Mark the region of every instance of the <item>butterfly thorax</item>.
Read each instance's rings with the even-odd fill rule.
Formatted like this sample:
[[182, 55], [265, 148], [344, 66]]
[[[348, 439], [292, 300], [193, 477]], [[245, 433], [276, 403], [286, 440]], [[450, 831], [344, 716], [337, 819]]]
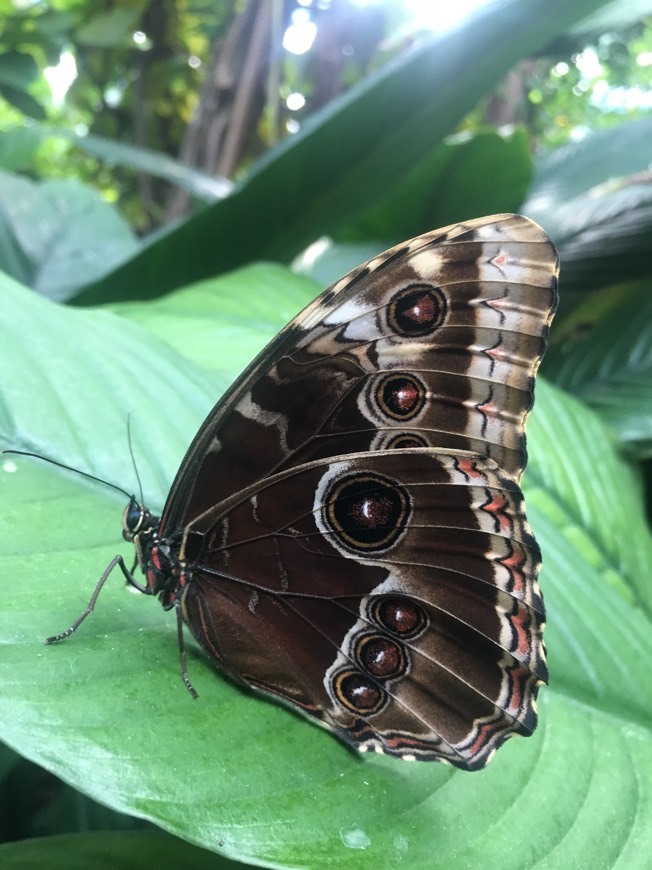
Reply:
[[154, 515], [132, 496], [123, 515], [123, 538], [134, 544], [137, 562], [147, 581], [144, 591], [148, 594], [157, 595], [164, 609], [171, 609], [179, 599], [181, 589], [184, 585], [184, 567], [178, 556], [178, 551], [166, 540], [159, 537], [160, 517]]

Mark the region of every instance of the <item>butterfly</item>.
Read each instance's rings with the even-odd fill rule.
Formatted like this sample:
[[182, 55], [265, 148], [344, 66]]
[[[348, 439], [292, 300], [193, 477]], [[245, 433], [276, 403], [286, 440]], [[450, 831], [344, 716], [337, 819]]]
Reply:
[[[482, 768], [507, 738], [535, 730], [537, 688], [548, 679], [542, 634], [546, 615], [537, 580], [542, 557], [527, 522], [519, 481], [526, 463], [524, 424], [533, 403], [534, 380], [556, 305], [558, 262], [554, 247], [542, 229], [521, 215], [498, 215], [453, 225], [418, 237], [377, 256], [323, 292], [278, 334], [222, 397], [201, 426], [181, 463], [160, 519], [132, 496], [123, 516], [123, 536], [136, 547], [132, 571], [118, 555], [103, 574], [88, 607], [71, 628], [48, 641], [66, 638], [93, 609], [99, 590], [116, 565], [130, 583], [176, 612], [184, 682], [195, 696], [186, 669], [183, 634], [184, 623], [218, 668], [235, 680], [304, 714], [359, 751], [373, 750], [406, 759], [441, 760], [468, 771]], [[147, 582], [133, 576], [138, 565]]]

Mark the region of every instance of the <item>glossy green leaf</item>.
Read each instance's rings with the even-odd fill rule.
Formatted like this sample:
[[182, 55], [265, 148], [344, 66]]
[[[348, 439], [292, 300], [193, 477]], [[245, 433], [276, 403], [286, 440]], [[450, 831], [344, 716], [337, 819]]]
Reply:
[[135, 25], [142, 16], [145, 9], [145, 2], [136, 2], [127, 7], [119, 7], [113, 8], [106, 12], [101, 12], [80, 26], [75, 35], [76, 39], [80, 44], [98, 47], [110, 48], [120, 46], [131, 41]]
[[89, 833], [38, 838], [0, 845], [0, 864], [4, 870], [30, 870], [41, 867], [91, 867], [95, 870], [158, 870], [162, 868], [186, 866], [195, 870], [236, 870], [242, 868], [241, 864], [218, 858], [214, 854], [190, 845], [163, 833], [147, 832], [94, 832]]
[[227, 179], [213, 176], [187, 164], [151, 149], [132, 145], [95, 135], [80, 135], [72, 131], [42, 125], [33, 130], [34, 135], [43, 138], [59, 138], [68, 140], [81, 150], [113, 165], [128, 167], [137, 171], [164, 179], [178, 186], [203, 202], [210, 203], [227, 195], [233, 188], [233, 183]]
[[649, 456], [652, 452], [652, 302], [647, 281], [609, 287], [592, 295], [554, 330], [544, 367], [545, 373], [557, 383], [581, 398], [594, 409], [619, 440], [639, 456]]
[[12, 171], [26, 170], [31, 168], [34, 154], [40, 143], [40, 136], [30, 125], [3, 131], [0, 135], [0, 168]]
[[66, 300], [79, 285], [101, 274], [133, 254], [139, 246], [127, 223], [121, 218], [115, 208], [102, 200], [94, 190], [73, 179], [36, 182], [5, 172], [0, 172], [0, 268], [44, 295], [57, 300]]
[[9, 85], [20, 90], [24, 90], [37, 79], [39, 72], [36, 62], [31, 54], [17, 51], [7, 51], [0, 56], [0, 82], [4, 85]]
[[506, 134], [486, 131], [472, 136], [461, 134], [450, 137], [431, 151], [392, 186], [391, 179], [383, 186], [383, 199], [351, 225], [344, 222], [335, 236], [338, 241], [384, 239], [386, 247], [436, 227], [442, 227], [471, 216], [493, 213], [517, 212], [526, 195], [532, 172], [528, 138], [523, 130]]
[[650, 140], [652, 136], [652, 119], [648, 118], [594, 133], [577, 143], [572, 143], [538, 159], [531, 191], [522, 208], [523, 212], [542, 225], [557, 245], [562, 260], [561, 287], [561, 312], [566, 312], [597, 288], [643, 278], [648, 280], [650, 273], [650, 246], [652, 239], [652, 192], [646, 174], [650, 158]]
[[587, 39], [596, 35], [622, 30], [634, 26], [643, 19], [652, 14], [652, 2], [648, 0], [612, 0], [607, 5], [594, 14], [588, 16], [571, 28], [571, 34]]
[[[359, 758], [326, 733], [284, 709], [241, 690], [217, 674], [191, 640], [188, 667], [201, 698], [193, 702], [180, 681], [174, 620], [153, 601], [128, 591], [118, 575], [107, 584], [92, 615], [71, 639], [50, 648], [41, 638], [66, 627], [82, 609], [101, 570], [116, 552], [130, 553], [119, 533], [123, 498], [102, 487], [32, 460], [7, 456], [0, 477], [4, 507], [0, 520], [0, 560], [4, 578], [0, 696], [4, 741], [112, 808], [146, 818], [186, 839], [227, 856], [262, 866], [376, 868], [505, 868], [577, 866], [641, 867], [652, 850], [652, 692], [649, 566], [652, 555], [633, 472], [616, 455], [598, 419], [580, 403], [541, 382], [529, 430], [530, 465], [525, 483], [530, 519], [544, 552], [542, 583], [549, 612], [547, 635], [552, 685], [541, 693], [541, 724], [534, 737], [505, 745], [485, 771], [470, 775], [436, 764], [409, 763], [381, 757]], [[131, 409], [135, 450], [149, 504], [158, 509], [187, 442], [215, 396], [212, 383], [221, 348], [219, 316], [214, 316], [215, 341], [200, 369], [142, 326], [106, 312], [60, 309], [8, 282], [1, 286], [7, 317], [0, 325], [0, 353], [13, 367], [0, 403], [3, 438], [19, 448], [35, 448], [131, 488], [133, 480], [124, 439], [124, 414]], [[231, 305], [244, 316], [246, 296], [240, 284]], [[522, 836], [524, 819], [537, 819]]]
[[0, 97], [5, 100], [25, 115], [38, 121], [44, 120], [46, 116], [45, 110], [41, 104], [27, 91], [9, 84], [0, 83]]
[[4, 779], [20, 759], [19, 755], [0, 742], [0, 782]]
[[275, 264], [254, 264], [219, 277], [183, 288], [151, 302], [123, 302], [105, 306], [105, 310], [111, 311], [142, 325], [167, 342], [179, 353], [198, 365], [214, 371], [217, 377], [214, 381], [216, 395], [225, 390], [239, 370], [243, 369], [268, 341], [319, 292], [320, 288], [312, 281]]

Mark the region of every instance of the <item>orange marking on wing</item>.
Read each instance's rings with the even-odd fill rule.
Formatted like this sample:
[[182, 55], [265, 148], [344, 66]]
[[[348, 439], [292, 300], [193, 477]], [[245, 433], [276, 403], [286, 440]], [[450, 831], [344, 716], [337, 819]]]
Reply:
[[514, 591], [523, 594], [525, 590], [526, 580], [523, 568], [526, 565], [527, 557], [525, 553], [520, 547], [515, 545], [511, 555], [498, 561], [509, 571], [513, 586]]
[[518, 612], [510, 616], [510, 622], [517, 636], [517, 643], [516, 648], [519, 654], [523, 656], [529, 655], [531, 651], [531, 647], [529, 627], [531, 623], [530, 617], [527, 609], [519, 603]]
[[492, 360], [497, 361], [503, 361], [505, 360], [510, 361], [510, 356], [507, 351], [505, 351], [499, 343], [493, 347], [484, 349], [485, 355], [489, 356]]
[[510, 257], [507, 251], [501, 251], [490, 261], [499, 268], [504, 268], [510, 261]]
[[523, 678], [527, 681], [531, 673], [524, 667], [520, 666], [512, 670], [510, 674], [511, 686], [511, 692], [509, 700], [506, 707], [512, 715], [517, 716], [522, 709], [523, 705], [523, 701], [522, 684]]
[[458, 469], [465, 475], [471, 478], [486, 479], [484, 474], [480, 471], [478, 469], [474, 460], [467, 458], [459, 458], [456, 462]]
[[498, 523], [498, 527], [505, 532], [510, 532], [512, 528], [512, 519], [509, 515], [508, 511], [509, 507], [509, 502], [501, 492], [493, 492], [488, 502], [482, 506], [482, 509], [493, 516], [494, 520]]
[[500, 409], [496, 403], [489, 401], [483, 403], [476, 406], [478, 410], [482, 412], [485, 416], [498, 418], [500, 415]]

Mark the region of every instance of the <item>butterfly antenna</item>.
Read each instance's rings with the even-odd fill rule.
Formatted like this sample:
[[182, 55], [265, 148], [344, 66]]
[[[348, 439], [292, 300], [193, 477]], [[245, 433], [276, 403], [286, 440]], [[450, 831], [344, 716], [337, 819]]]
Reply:
[[2, 450], [2, 454], [19, 455], [35, 458], [61, 468], [72, 472], [91, 480], [98, 482], [123, 494], [130, 500], [131, 494], [119, 486], [89, 473], [37, 453], [9, 449], [9, 450]]
[[131, 434], [130, 414], [128, 412], [127, 417], [127, 429], [128, 445], [133, 467], [138, 485], [140, 500], [140, 505], [144, 505], [144, 494], [142, 484], [137, 465], [133, 448], [133, 444]]

